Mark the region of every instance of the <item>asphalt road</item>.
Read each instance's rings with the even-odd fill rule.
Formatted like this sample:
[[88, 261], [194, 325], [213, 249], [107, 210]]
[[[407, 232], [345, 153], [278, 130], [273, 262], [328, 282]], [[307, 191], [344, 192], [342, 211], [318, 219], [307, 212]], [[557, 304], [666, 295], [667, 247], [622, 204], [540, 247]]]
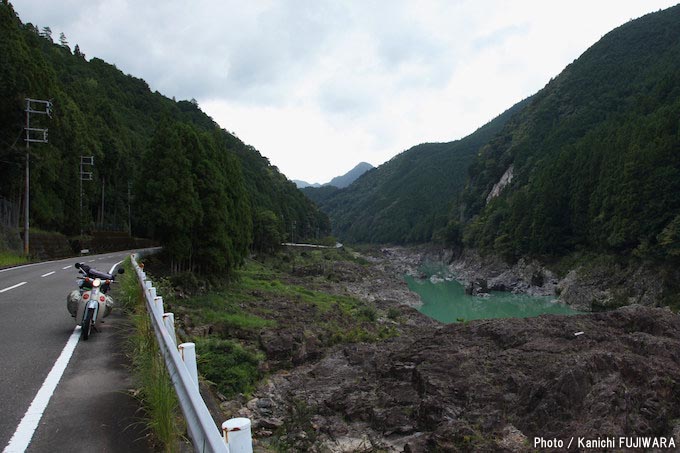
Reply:
[[[0, 445], [8, 452], [7, 447], [23, 418], [75, 329], [75, 321], [68, 312], [66, 306], [66, 295], [75, 288], [76, 270], [73, 265], [79, 260], [107, 273], [114, 264], [124, 259], [130, 252], [117, 252], [106, 254], [61, 260], [0, 270], [0, 371]], [[95, 332], [87, 342], [78, 342], [66, 369], [49, 402], [27, 451], [113, 451], [140, 452], [148, 450], [139, 426], [133, 424], [138, 421], [137, 404], [125, 391], [132, 386], [120, 352], [122, 340], [122, 319], [115, 309], [99, 332]]]

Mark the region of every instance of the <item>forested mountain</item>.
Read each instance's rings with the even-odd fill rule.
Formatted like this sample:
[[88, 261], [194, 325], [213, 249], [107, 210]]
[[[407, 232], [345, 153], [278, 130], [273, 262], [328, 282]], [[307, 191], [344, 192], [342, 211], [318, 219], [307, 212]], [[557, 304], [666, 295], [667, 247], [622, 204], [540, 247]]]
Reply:
[[[66, 42], [53, 43], [49, 29], [21, 23], [8, 1], [0, 3], [0, 180], [0, 198], [6, 211], [20, 212], [24, 180], [24, 155], [25, 98], [51, 100], [54, 106], [51, 120], [45, 115], [32, 114], [33, 126], [49, 128], [49, 143], [31, 146], [31, 226], [73, 235], [98, 223], [127, 227], [129, 206], [131, 202], [133, 233], [161, 240], [172, 251], [180, 267], [214, 266], [217, 270], [226, 269], [241, 259], [248, 247], [267, 248], [291, 233], [290, 225], [296, 225], [298, 237], [329, 230], [328, 218], [311, 203], [282, 174], [254, 149], [220, 127], [192, 101], [175, 101], [149, 89], [145, 81], [122, 73], [116, 67], [96, 58], [88, 61], [75, 45], [73, 52]], [[79, 214], [80, 156], [94, 156], [93, 181], [83, 181], [84, 195], [83, 219]]]
[[[577, 249], [615, 252], [648, 257], [679, 256], [680, 250], [680, 5], [629, 22], [607, 34], [553, 80], [481, 150], [470, 169], [471, 179], [463, 197], [463, 207], [467, 224], [464, 244], [512, 257], [533, 254], [561, 255]], [[497, 198], [488, 196], [494, 186], [511, 167], [513, 178]]]
[[378, 167], [365, 173], [346, 189], [338, 190], [329, 186], [316, 189], [307, 188], [302, 191], [312, 199], [330, 216], [334, 231], [342, 240], [353, 242], [396, 243], [429, 242], [435, 233], [447, 224], [451, 205], [465, 185], [467, 169], [480, 147], [489, 141], [503, 126], [508, 119], [525, 104], [524, 100], [464, 139], [447, 143], [425, 143], [405, 151]]
[[378, 242], [423, 242], [438, 239], [457, 246], [463, 245], [502, 255], [512, 259], [528, 255], [562, 255], [581, 249], [655, 257], [680, 256], [680, 26], [680, 5], [631, 21], [607, 34], [540, 91], [462, 141], [443, 144], [425, 144], [414, 147], [365, 175], [345, 190], [306, 191], [331, 217], [335, 231], [343, 241]]
[[327, 185], [334, 186], [338, 188], [344, 188], [348, 186], [366, 172], [374, 168], [371, 164], [365, 162], [361, 162], [349, 171], [343, 175], [334, 177]]

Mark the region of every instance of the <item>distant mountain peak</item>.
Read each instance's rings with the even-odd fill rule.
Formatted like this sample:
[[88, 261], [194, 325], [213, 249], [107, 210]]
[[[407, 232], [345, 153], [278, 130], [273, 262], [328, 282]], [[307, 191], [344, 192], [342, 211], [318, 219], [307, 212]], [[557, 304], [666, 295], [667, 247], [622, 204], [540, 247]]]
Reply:
[[305, 181], [301, 180], [292, 180], [293, 183], [295, 183], [298, 189], [309, 187], [321, 187], [321, 184], [317, 183], [309, 183]]
[[343, 175], [335, 177], [329, 182], [324, 184], [315, 183], [311, 183], [301, 180], [292, 180], [296, 185], [300, 189], [308, 187], [318, 188], [324, 186], [334, 186], [338, 188], [343, 188], [347, 187], [367, 171], [375, 168], [369, 163], [365, 162], [361, 162], [348, 172]]
[[345, 174], [334, 178], [328, 183], [325, 185], [331, 185], [339, 188], [343, 188], [348, 186], [352, 183], [367, 171], [375, 168], [370, 164], [365, 162], [361, 162], [355, 166], [355, 167]]

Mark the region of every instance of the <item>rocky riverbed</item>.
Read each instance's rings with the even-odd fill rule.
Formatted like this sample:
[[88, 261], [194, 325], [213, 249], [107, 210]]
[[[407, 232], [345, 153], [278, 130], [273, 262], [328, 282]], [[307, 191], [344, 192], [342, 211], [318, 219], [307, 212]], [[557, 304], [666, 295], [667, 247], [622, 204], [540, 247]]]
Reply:
[[583, 257], [569, 261], [547, 265], [535, 259], [520, 258], [516, 263], [510, 263], [496, 256], [483, 256], [472, 250], [455, 256], [449, 251], [430, 246], [409, 248], [394, 247], [382, 249], [382, 253], [391, 263], [388, 268], [418, 276], [417, 268], [425, 263], [437, 263], [445, 267], [448, 278], [454, 278], [465, 285], [470, 294], [479, 295], [489, 291], [505, 291], [536, 296], [554, 296], [559, 301], [582, 311], [602, 311], [635, 304], [658, 307], [678, 301], [680, 269], [669, 265], [638, 260], [633, 257], [626, 258], [607, 256]]
[[591, 438], [610, 436], [672, 436], [679, 433], [680, 404], [680, 317], [667, 310], [636, 306], [605, 313], [574, 316], [543, 316], [538, 318], [483, 321], [449, 325], [418, 335], [377, 344], [360, 344], [340, 347], [317, 362], [270, 378], [239, 413], [254, 419], [256, 435], [267, 434], [278, 428], [285, 448], [295, 451], [530, 451], [534, 437], [568, 439], [572, 436]]
[[[568, 440], [572, 436], [591, 438], [610, 436], [671, 436], [680, 434], [680, 317], [667, 309], [635, 305], [608, 312], [573, 316], [545, 316], [527, 319], [482, 320], [444, 326], [423, 316], [413, 308], [417, 297], [408, 291], [401, 277], [405, 273], [417, 274], [421, 262], [437, 260], [451, 263], [451, 272], [466, 268], [435, 248], [413, 250], [387, 248], [364, 254], [366, 264], [337, 263], [325, 280], [314, 279], [314, 288], [337, 294], [349, 294], [371, 302], [378, 309], [377, 324], [394, 325], [398, 334], [386, 340], [335, 345], [294, 361], [292, 367], [275, 370], [247, 397], [243, 396], [221, 403], [225, 416], [244, 416], [252, 419], [257, 451], [313, 451], [324, 452], [387, 451], [391, 452], [460, 451], [531, 451], [534, 437]], [[499, 268], [487, 281], [520, 278], [520, 286], [558, 288], [561, 280], [545, 274], [544, 269], [525, 262], [514, 275], [512, 270]], [[290, 279], [302, 285], [315, 270], [302, 268], [294, 271]], [[295, 312], [298, 329], [303, 329], [305, 312]], [[260, 339], [279, 338], [275, 332], [262, 331]], [[543, 283], [539, 285], [537, 272], [543, 272]], [[479, 279], [467, 266], [468, 276]], [[279, 339], [268, 344], [284, 344]]]

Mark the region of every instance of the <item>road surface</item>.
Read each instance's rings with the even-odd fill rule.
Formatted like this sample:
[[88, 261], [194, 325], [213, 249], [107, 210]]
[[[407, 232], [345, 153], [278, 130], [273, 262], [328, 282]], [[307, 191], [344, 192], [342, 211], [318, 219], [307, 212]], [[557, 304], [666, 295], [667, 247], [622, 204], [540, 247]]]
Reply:
[[117, 311], [107, 318], [103, 327], [86, 342], [80, 342], [75, 322], [66, 309], [66, 295], [75, 288], [76, 270], [73, 266], [77, 260], [108, 272], [115, 264], [123, 260], [130, 252], [118, 252], [40, 263], [0, 270], [0, 415], [0, 444], [6, 453], [17, 451], [45, 452], [50, 451], [114, 451], [136, 452], [149, 451], [138, 421], [137, 404], [126, 392], [132, 385], [121, 352], [123, 319]]

